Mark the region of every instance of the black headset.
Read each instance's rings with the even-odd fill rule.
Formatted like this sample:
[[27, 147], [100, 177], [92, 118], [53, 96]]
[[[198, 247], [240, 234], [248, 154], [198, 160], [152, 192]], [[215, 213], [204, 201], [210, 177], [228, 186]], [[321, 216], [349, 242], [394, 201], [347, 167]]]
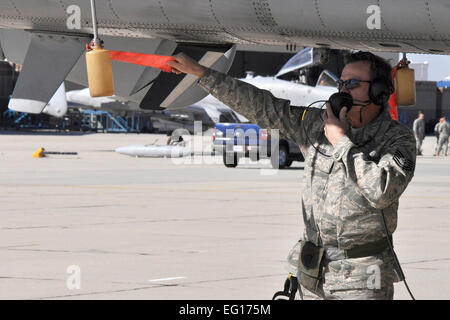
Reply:
[[355, 105], [366, 106], [371, 102], [383, 108], [388, 101], [391, 95], [394, 91], [393, 85], [388, 78], [382, 77], [378, 77], [370, 81], [368, 92], [369, 100], [364, 101], [354, 100], [350, 94], [345, 92], [338, 92], [331, 95], [328, 101], [329, 102], [334, 114], [338, 119], [341, 110], [344, 106], [347, 107], [347, 112]]
[[378, 77], [370, 82], [369, 91], [369, 99], [375, 104], [383, 107], [388, 101], [391, 95], [394, 91], [393, 85], [389, 79], [385, 77]]
[[[394, 91], [394, 87], [389, 75], [383, 72], [393, 72], [391, 68], [389, 68], [389, 71], [383, 65], [382, 61], [387, 62], [382, 59], [369, 52], [360, 52], [362, 51], [350, 55], [352, 61], [346, 61], [349, 63], [360, 61], [366, 61], [370, 62], [371, 81], [369, 87], [368, 95], [371, 102], [375, 104], [383, 107], [388, 101], [391, 95]], [[383, 70], [380, 75], [380, 68]]]

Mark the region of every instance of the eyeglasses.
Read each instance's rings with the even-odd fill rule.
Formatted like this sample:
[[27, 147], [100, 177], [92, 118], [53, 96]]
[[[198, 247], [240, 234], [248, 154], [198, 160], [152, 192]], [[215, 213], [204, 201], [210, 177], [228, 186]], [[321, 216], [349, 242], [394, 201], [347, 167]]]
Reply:
[[348, 89], [353, 89], [359, 87], [361, 84], [361, 82], [365, 82], [370, 83], [371, 81], [362, 80], [356, 79], [349, 79], [344, 81], [344, 80], [339, 79], [337, 82], [339, 91], [345, 86]]

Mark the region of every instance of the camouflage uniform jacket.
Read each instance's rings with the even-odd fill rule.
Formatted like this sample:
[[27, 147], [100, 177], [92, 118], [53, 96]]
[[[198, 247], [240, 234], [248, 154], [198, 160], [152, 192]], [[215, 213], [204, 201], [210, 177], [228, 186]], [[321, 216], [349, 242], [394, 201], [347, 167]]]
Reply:
[[440, 122], [436, 123], [436, 124], [434, 128], [434, 132], [437, 138], [439, 138], [439, 130]]
[[413, 123], [413, 132], [417, 135], [419, 139], [424, 139], [425, 133], [425, 120], [423, 119], [415, 119]]
[[439, 125], [438, 131], [440, 135], [440, 136], [445, 137], [449, 137], [450, 135], [450, 125], [449, 123], [445, 121]]
[[[280, 129], [280, 135], [295, 141], [301, 148], [305, 161], [301, 204], [305, 227], [304, 238], [319, 245], [341, 249], [348, 249], [386, 237], [381, 214], [383, 209], [390, 234], [395, 231], [397, 224], [397, 213], [399, 198], [413, 177], [416, 155], [416, 142], [411, 130], [391, 118], [387, 108], [371, 123], [358, 130], [349, 130], [333, 149], [324, 134], [322, 116], [323, 111], [317, 108], [308, 109], [302, 121], [302, 117], [306, 108], [291, 106], [288, 100], [276, 98], [268, 91], [260, 89], [221, 73], [208, 69], [198, 83], [201, 87], [232, 108], [263, 128]], [[326, 155], [319, 153], [316, 148]], [[360, 260], [364, 258], [346, 260]]]

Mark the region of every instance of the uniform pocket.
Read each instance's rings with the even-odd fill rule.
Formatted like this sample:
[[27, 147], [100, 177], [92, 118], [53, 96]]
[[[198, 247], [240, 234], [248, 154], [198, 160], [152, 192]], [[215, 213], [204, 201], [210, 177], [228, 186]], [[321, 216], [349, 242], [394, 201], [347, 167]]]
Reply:
[[333, 159], [331, 157], [329, 158], [324, 156], [319, 153], [318, 152], [315, 156], [309, 157], [308, 161], [308, 165], [316, 171], [318, 170], [319, 171], [326, 174], [330, 174], [334, 163]]
[[360, 265], [359, 266], [348, 262], [348, 260], [339, 260], [337, 261], [330, 261], [325, 270], [324, 277], [325, 279], [324, 284], [324, 288], [331, 292], [342, 290], [361, 289], [367, 289], [368, 276], [364, 267]]

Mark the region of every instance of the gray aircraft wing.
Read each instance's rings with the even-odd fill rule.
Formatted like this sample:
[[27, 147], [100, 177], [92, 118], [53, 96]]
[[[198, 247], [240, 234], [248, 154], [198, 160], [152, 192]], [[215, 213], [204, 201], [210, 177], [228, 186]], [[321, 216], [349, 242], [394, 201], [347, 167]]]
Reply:
[[[0, 29], [0, 40], [6, 56], [11, 60], [24, 65], [9, 104], [10, 109], [21, 112], [38, 113], [42, 111], [65, 79], [86, 86], [88, 85], [84, 51], [91, 39], [90, 36], [44, 32], [33, 32], [21, 30], [10, 30]], [[112, 65], [115, 84], [115, 94], [121, 101], [130, 101], [138, 104], [143, 109], [150, 109], [179, 108], [195, 103], [208, 95], [196, 83], [196, 78], [190, 75], [179, 75], [163, 72], [158, 69], [117, 61], [112, 61]], [[236, 45], [204, 45], [178, 44], [170, 40], [158, 39], [138, 39], [122, 37], [104, 37], [104, 41], [108, 44], [107, 49], [120, 51], [125, 49], [129, 51], [147, 54], [172, 55], [178, 52], [185, 52], [204, 65], [222, 72], [227, 72], [231, 66], [235, 55]]]

